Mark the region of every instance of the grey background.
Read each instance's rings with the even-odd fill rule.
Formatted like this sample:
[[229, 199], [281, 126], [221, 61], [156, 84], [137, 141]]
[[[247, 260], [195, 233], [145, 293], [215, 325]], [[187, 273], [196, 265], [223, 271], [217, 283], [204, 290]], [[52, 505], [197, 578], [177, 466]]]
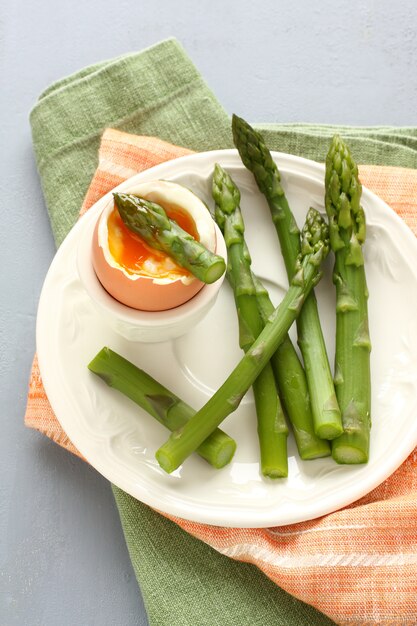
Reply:
[[0, 369], [1, 385], [0, 488], [0, 624], [5, 626], [146, 625], [146, 616], [127, 553], [117, 513], [108, 483], [91, 468], [37, 433], [24, 429], [23, 422], [28, 375], [35, 346], [36, 307], [43, 280], [54, 253], [54, 246], [32, 153], [28, 114], [39, 93], [53, 81], [97, 61], [143, 48], [171, 35], [179, 39], [227, 111], [237, 113], [251, 121], [280, 122], [300, 121], [362, 125], [415, 125], [417, 93], [417, 4], [415, 0], [333, 1], [284, 1], [166, 0], [103, 0], [62, 2], [58, 0], [2, 0], [0, 11], [0, 67], [1, 225], [0, 229], [1, 283]]

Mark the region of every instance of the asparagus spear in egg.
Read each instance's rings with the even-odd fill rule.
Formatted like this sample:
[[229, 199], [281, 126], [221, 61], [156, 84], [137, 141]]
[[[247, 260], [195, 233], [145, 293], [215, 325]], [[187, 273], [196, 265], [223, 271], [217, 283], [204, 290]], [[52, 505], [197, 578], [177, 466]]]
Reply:
[[203, 282], [209, 284], [214, 282], [222, 276], [225, 270], [225, 263], [222, 257], [211, 252], [178, 225], [175, 221], [170, 219], [163, 208], [158, 204], [141, 198], [133, 194], [114, 193], [115, 204], [125, 225], [145, 240], [151, 247], [164, 252], [175, 260], [180, 266], [185, 268]]

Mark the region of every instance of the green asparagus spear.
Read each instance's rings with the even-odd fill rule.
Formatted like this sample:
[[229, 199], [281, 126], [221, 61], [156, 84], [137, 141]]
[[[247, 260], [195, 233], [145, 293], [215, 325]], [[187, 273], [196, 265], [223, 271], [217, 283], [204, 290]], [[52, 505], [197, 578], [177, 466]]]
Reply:
[[333, 278], [336, 288], [337, 301], [336, 306], [336, 337], [335, 378], [336, 392], [343, 419], [344, 433], [332, 442], [332, 455], [336, 462], [350, 464], [368, 462], [371, 420], [370, 415], [371, 393], [370, 370], [370, 356], [371, 344], [369, 335], [367, 302], [368, 296], [362, 249], [366, 234], [365, 215], [360, 203], [362, 189], [358, 176], [358, 169], [347, 146], [337, 134], [333, 139], [326, 159], [325, 192], [325, 203], [329, 221], [330, 243], [335, 255], [335, 262]]
[[[239, 325], [239, 342], [242, 349], [247, 352], [264, 327], [257, 304], [256, 291], [251, 272], [251, 259], [244, 237], [244, 223], [240, 208], [240, 192], [229, 175], [220, 165], [216, 164], [213, 177], [212, 193], [215, 204], [214, 217], [225, 238], [228, 254], [227, 276], [234, 293]], [[256, 407], [262, 474], [271, 478], [288, 477], [287, 439], [288, 430], [278, 394], [271, 365], [267, 363], [253, 384], [253, 389]]]
[[[89, 364], [88, 368], [102, 379], [108, 385], [124, 394], [145, 410], [164, 426], [172, 431], [179, 429], [197, 412], [149, 375], [109, 348], [104, 346]], [[220, 429], [215, 429], [201, 444], [196, 451], [204, 459], [214, 467], [218, 469], [223, 467], [231, 461], [236, 449], [236, 442]]]
[[[288, 334], [272, 356], [270, 362], [278, 385], [279, 393], [284, 409], [291, 423], [300, 459], [307, 460], [329, 456], [331, 451], [328, 441], [320, 438], [315, 434], [311, 407], [305, 372]], [[265, 287], [257, 276], [253, 275], [258, 305], [264, 324], [274, 310], [274, 306]]]
[[[295, 260], [299, 251], [299, 231], [293, 214], [290, 208], [281, 183], [280, 173], [260, 133], [256, 131], [244, 120], [234, 115], [232, 123], [233, 139], [244, 164], [253, 174], [260, 190], [267, 200], [278, 236], [289, 280], [293, 277]], [[313, 291], [307, 300], [297, 321], [298, 341], [304, 362], [311, 402], [315, 431], [318, 436], [325, 439], [332, 439], [340, 435], [343, 430], [340, 410], [338, 406], [327, 354], [319, 317], [316, 299]]]
[[138, 197], [132, 194], [114, 193], [115, 203], [122, 219], [126, 226], [141, 237], [152, 247], [164, 252], [175, 260], [180, 266], [185, 268], [204, 283], [213, 283], [224, 273], [225, 269], [224, 259], [208, 250], [198, 241], [185, 231], [174, 221], [168, 218], [163, 208], [157, 204]]
[[300, 311], [308, 294], [321, 277], [320, 264], [327, 255], [329, 247], [327, 226], [317, 211], [310, 209], [303, 229], [301, 250], [296, 262], [296, 267], [291, 284], [283, 300], [270, 317], [265, 327], [223, 384], [210, 399], [187, 423], [181, 430], [175, 431], [165, 443], [156, 451], [156, 457], [161, 467], [169, 473], [175, 470], [227, 416], [237, 408], [244, 395], [265, 366], [284, 338]]

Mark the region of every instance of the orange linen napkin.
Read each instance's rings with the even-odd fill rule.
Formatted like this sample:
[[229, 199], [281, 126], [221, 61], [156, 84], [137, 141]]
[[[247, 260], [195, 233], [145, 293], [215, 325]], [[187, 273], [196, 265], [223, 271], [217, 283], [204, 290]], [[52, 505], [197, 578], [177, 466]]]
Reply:
[[[229, 557], [254, 564], [282, 588], [294, 596], [315, 607], [343, 626], [364, 626], [374, 624], [412, 626], [417, 624], [417, 448], [398, 470], [376, 489], [352, 505], [322, 518], [289, 526], [260, 529], [239, 529], [208, 526], [176, 518], [171, 518], [183, 529]], [[190, 153], [187, 149], [178, 147], [152, 137], [136, 136], [110, 129], [102, 137], [99, 155], [99, 164], [81, 210], [85, 212], [103, 195], [127, 178], [156, 164]], [[360, 170], [361, 182], [389, 204], [417, 235], [417, 170], [396, 167], [362, 166]], [[75, 454], [79, 454], [62, 429], [51, 408], [43, 388], [36, 357], [32, 369], [25, 422], [28, 427], [35, 428]]]

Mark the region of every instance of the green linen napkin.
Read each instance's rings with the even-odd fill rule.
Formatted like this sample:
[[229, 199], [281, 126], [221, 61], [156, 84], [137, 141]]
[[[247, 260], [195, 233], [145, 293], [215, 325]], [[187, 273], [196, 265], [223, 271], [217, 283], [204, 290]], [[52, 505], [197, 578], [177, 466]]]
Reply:
[[[107, 126], [142, 135], [152, 135], [197, 151], [233, 147], [230, 120], [178, 43], [172, 38], [139, 53], [128, 54], [113, 60], [94, 65], [54, 84], [41, 95], [30, 116], [35, 155], [55, 239], [58, 246], [75, 222], [85, 194], [97, 165], [97, 157], [101, 134]], [[131, 559], [143, 596], [151, 626], [214, 626], [218, 625], [285, 626], [325, 625], [334, 623], [314, 609], [288, 595], [253, 566], [228, 559], [187, 534], [171, 522], [113, 486], [114, 493]], [[323, 161], [332, 135], [337, 130], [343, 131], [359, 162], [417, 168], [417, 137], [415, 129], [382, 127], [358, 128], [294, 124], [261, 126], [269, 145], [273, 149]]]

